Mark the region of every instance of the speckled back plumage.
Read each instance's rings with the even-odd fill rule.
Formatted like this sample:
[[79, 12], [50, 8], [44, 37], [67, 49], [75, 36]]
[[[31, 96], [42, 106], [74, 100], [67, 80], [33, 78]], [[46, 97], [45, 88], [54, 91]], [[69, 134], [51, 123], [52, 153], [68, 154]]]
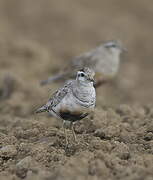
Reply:
[[[93, 110], [95, 106], [96, 96], [92, 81], [90, 84], [91, 79], [93, 79], [94, 73], [93, 71], [88, 68], [86, 68], [81, 72], [85, 72], [87, 81], [89, 81], [89, 82], [81, 84], [80, 83], [77, 79], [75, 80], [69, 81], [61, 88], [56, 91], [45, 105], [40, 108], [36, 111], [37, 113], [46, 111], [57, 117], [60, 117], [61, 119], [68, 120], [72, 121], [81, 119], [88, 115]], [[68, 118], [69, 115], [70, 118]], [[67, 119], [66, 118], [67, 115]]]

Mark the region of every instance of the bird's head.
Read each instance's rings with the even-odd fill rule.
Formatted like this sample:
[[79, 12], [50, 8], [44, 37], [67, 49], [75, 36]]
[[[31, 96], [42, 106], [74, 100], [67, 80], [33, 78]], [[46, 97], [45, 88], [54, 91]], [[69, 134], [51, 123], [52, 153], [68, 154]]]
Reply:
[[77, 77], [76, 78], [79, 83], [84, 84], [93, 84], [94, 82], [94, 78], [95, 72], [89, 68], [86, 67], [82, 69], [77, 72]]
[[127, 52], [127, 49], [124, 47], [123, 46], [121, 42], [116, 40], [111, 40], [113, 41], [106, 41], [108, 42], [104, 43], [104, 46], [105, 48], [113, 53], [118, 53], [119, 54], [123, 52]]

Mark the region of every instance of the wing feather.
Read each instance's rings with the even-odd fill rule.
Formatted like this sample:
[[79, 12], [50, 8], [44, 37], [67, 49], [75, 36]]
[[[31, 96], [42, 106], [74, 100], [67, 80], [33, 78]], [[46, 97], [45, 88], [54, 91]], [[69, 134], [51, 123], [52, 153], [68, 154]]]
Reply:
[[58, 89], [52, 96], [46, 104], [36, 110], [36, 113], [46, 112], [50, 112], [48, 111], [53, 109], [52, 108], [58, 105], [61, 101], [67, 94], [72, 88], [73, 82], [74, 81], [68, 81], [63, 87]]
[[46, 104], [46, 106], [48, 107], [48, 111], [50, 109], [52, 109], [52, 107], [54, 107], [58, 105], [67, 94], [72, 88], [73, 81], [68, 81], [63, 87], [58, 89], [52, 96]]

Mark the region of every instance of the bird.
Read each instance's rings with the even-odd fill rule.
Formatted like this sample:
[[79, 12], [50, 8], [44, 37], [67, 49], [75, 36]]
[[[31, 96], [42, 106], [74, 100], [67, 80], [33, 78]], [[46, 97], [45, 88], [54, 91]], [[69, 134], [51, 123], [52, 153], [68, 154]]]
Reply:
[[59, 80], [67, 80], [74, 77], [74, 76], [78, 70], [79, 69], [86, 67], [92, 68], [95, 72], [95, 87], [97, 87], [107, 82], [108, 82], [116, 76], [118, 72], [120, 64], [120, 57], [121, 53], [127, 51], [127, 49], [123, 46], [121, 42], [116, 40], [112, 40], [104, 43], [102, 43], [94, 49], [79, 56], [74, 57], [66, 67], [61, 71], [45, 80], [43, 80], [39, 83], [42, 85], [51, 84], [49, 83], [55, 82]]
[[84, 68], [78, 71], [76, 75], [76, 79], [66, 81], [66, 83], [53, 94], [46, 104], [36, 110], [36, 113], [47, 112], [53, 116], [59, 119], [63, 119], [63, 125], [65, 137], [66, 144], [68, 144], [68, 142], [66, 130], [66, 125], [69, 124], [72, 131], [74, 140], [76, 141], [76, 135], [73, 126], [75, 122], [80, 120], [86, 117], [94, 112], [96, 100], [96, 94], [94, 86], [93, 87], [94, 81], [94, 77], [95, 73], [92, 69], [85, 67]]

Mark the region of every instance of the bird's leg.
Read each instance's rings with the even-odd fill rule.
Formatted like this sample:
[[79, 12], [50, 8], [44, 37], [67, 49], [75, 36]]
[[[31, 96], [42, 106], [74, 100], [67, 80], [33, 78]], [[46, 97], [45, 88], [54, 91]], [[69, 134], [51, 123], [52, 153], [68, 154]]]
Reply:
[[77, 140], [76, 135], [74, 129], [74, 125], [72, 121], [71, 126], [71, 128], [73, 136], [75, 143]]
[[65, 121], [63, 121], [63, 130], [64, 128], [65, 141], [66, 145], [68, 145], [68, 141], [67, 132], [65, 126]]

